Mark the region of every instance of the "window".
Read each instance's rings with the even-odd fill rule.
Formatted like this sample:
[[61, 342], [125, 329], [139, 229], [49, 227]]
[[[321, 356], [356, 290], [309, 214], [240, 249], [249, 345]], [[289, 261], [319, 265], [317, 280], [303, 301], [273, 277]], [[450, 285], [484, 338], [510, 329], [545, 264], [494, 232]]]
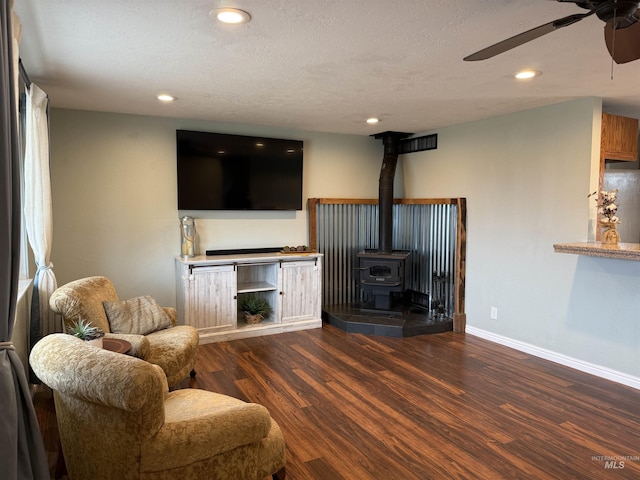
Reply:
[[21, 249], [20, 254], [19, 281], [25, 280], [30, 278], [29, 271], [29, 252], [28, 241], [24, 216], [24, 210], [21, 205], [24, 205], [24, 165], [25, 143], [26, 136], [25, 132], [26, 124], [26, 96], [24, 90], [24, 83], [19, 81], [20, 85], [19, 102], [18, 131], [20, 163], [21, 215], [22, 219], [21, 224]]

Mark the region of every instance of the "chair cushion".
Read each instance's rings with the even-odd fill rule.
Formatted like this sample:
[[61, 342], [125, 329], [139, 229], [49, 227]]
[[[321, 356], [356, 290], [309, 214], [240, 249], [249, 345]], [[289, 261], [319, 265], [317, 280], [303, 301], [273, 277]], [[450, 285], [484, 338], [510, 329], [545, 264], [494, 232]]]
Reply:
[[[205, 459], [245, 446], [253, 446], [243, 455], [242, 462], [248, 464], [247, 471], [256, 471], [259, 442], [269, 435], [272, 421], [267, 409], [261, 405], [244, 402], [238, 399], [207, 391], [189, 388], [170, 392], [165, 399], [165, 423], [157, 433], [142, 444], [141, 470], [147, 472], [166, 470], [170, 471], [184, 465], [196, 464]], [[225, 478], [249, 478], [246, 474], [240, 477], [232, 476]]]
[[150, 347], [150, 351], [149, 356], [144, 360], [158, 365], [165, 371], [169, 385], [173, 386], [189, 375], [189, 373], [195, 366], [199, 341], [199, 336], [197, 331], [194, 327], [185, 325], [179, 325], [175, 327], [154, 332], [144, 337], [148, 340]]
[[172, 323], [170, 318], [162, 308], [157, 303], [153, 297], [148, 295], [137, 297], [123, 301], [110, 302], [104, 301], [103, 304], [112, 333], [133, 334], [146, 335], [153, 332], [171, 327]]

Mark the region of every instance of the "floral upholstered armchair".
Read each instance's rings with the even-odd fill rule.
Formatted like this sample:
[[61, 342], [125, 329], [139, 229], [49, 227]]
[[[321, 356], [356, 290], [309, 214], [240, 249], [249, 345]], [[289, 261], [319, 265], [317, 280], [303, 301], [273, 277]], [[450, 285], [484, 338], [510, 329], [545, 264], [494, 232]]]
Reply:
[[199, 337], [197, 330], [190, 326], [176, 324], [176, 309], [168, 307], [161, 307], [149, 296], [120, 301], [113, 284], [107, 277], [96, 276], [76, 280], [60, 287], [50, 297], [50, 308], [63, 317], [64, 326], [69, 325], [81, 318], [106, 332], [106, 337], [117, 338], [129, 341], [133, 345], [129, 354], [160, 366], [166, 375], [169, 386], [173, 387], [190, 374], [195, 375], [194, 369], [196, 360]]
[[36, 375], [53, 390], [58, 428], [67, 470], [70, 480], [154, 479], [261, 480], [270, 475], [275, 479], [283, 480], [285, 475], [285, 444], [281, 431], [265, 407], [223, 395], [197, 389], [180, 389], [169, 393], [166, 377], [160, 367], [133, 357], [91, 346], [82, 340], [67, 334], [51, 334], [38, 341], [30, 355], [30, 364]]

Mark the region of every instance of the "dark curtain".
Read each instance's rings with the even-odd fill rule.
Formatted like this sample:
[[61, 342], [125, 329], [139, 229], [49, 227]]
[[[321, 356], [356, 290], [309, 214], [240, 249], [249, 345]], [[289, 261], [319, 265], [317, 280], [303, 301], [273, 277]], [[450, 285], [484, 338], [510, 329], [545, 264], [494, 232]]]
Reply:
[[11, 340], [16, 307], [19, 268], [21, 205], [19, 175], [19, 165], [12, 55], [11, 14], [11, 0], [1, 0], [0, 69], [0, 134], [2, 141], [2, 150], [0, 158], [0, 348], [0, 475], [3, 479], [14, 480], [49, 479], [46, 456], [23, 365], [14, 350]]

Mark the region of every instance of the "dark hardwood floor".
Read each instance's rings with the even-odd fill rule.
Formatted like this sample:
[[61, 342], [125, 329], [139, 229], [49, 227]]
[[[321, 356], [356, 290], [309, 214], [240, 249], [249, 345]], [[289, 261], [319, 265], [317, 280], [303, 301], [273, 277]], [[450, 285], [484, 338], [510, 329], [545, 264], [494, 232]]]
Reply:
[[[196, 379], [186, 379], [181, 386], [215, 391], [265, 405], [283, 430], [287, 446], [287, 480], [468, 479], [575, 479], [640, 478], [640, 391], [546, 361], [469, 335], [446, 333], [405, 338], [393, 338], [347, 334], [329, 325], [319, 329], [200, 346]], [[57, 456], [57, 436], [50, 398], [42, 391], [34, 399], [53, 471]]]

